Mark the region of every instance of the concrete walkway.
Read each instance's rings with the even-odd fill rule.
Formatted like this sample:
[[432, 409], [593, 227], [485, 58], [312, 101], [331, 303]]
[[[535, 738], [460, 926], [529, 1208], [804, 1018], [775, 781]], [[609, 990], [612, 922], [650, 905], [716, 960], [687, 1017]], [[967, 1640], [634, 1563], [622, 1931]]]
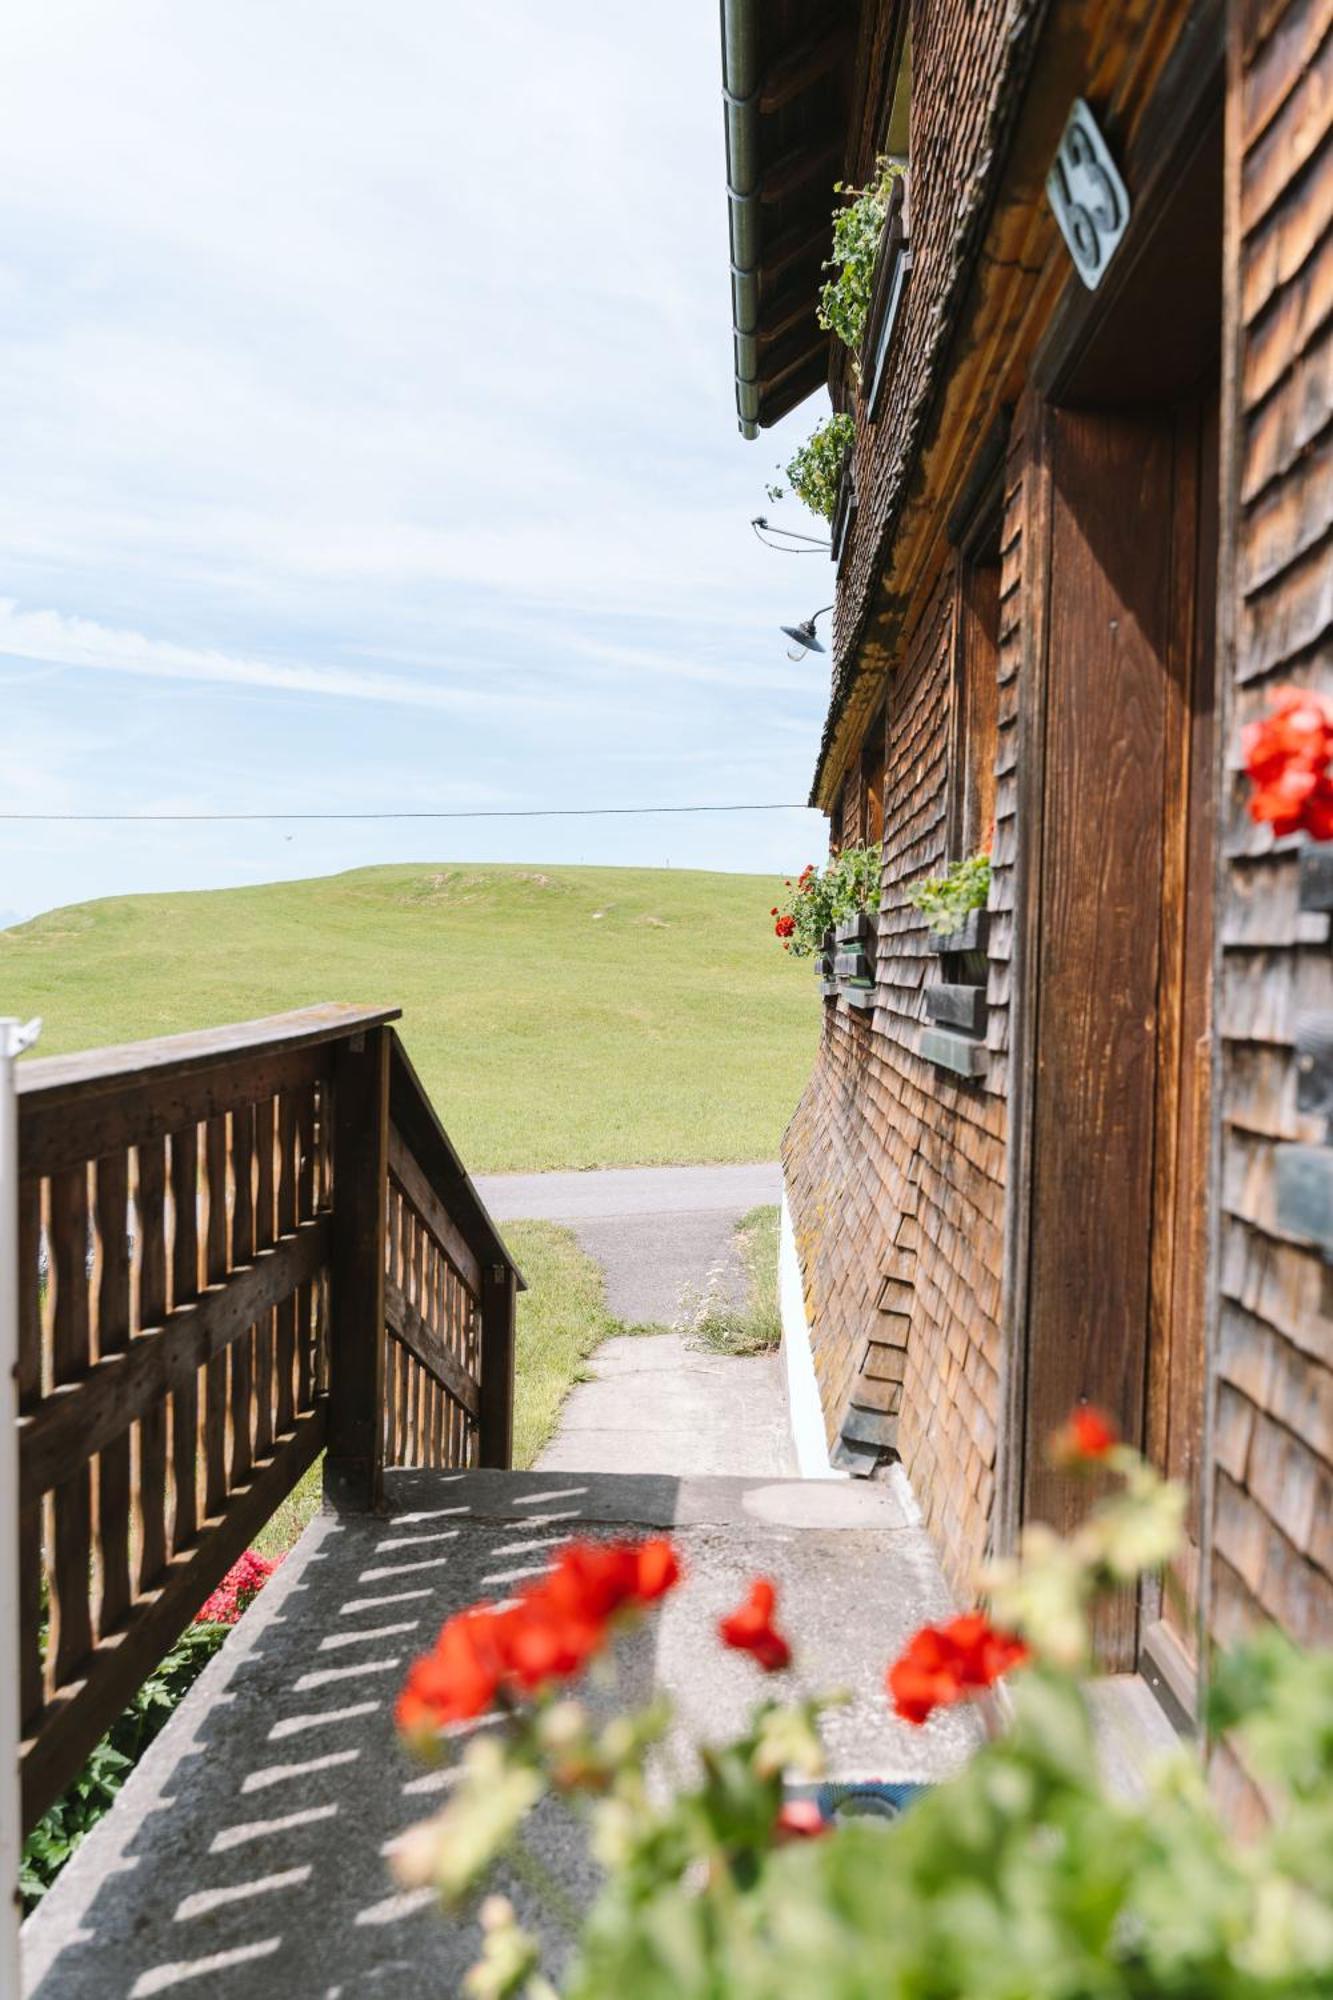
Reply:
[[[691, 1476], [718, 1474], [770, 1478], [796, 1473], [779, 1358], [715, 1356], [690, 1347], [680, 1332], [611, 1339], [598, 1349], [591, 1364], [592, 1380], [576, 1386], [565, 1404], [558, 1433], [537, 1463], [540, 1470]], [[608, 1305], [626, 1323], [672, 1326], [687, 1295], [701, 1293], [711, 1280], [724, 1297], [740, 1299], [745, 1281], [736, 1245], [735, 1224], [751, 1209], [781, 1200], [781, 1168], [774, 1165], [648, 1168], [480, 1178], [477, 1187], [496, 1221], [541, 1218], [566, 1224], [606, 1274]]]
[[[826, 1724], [834, 1778], [914, 1780], [957, 1768], [974, 1740], [975, 1717], [955, 1709], [915, 1732], [891, 1718], [882, 1694], [883, 1666], [917, 1625], [949, 1608], [932, 1551], [890, 1487], [863, 1484], [487, 1473], [390, 1475], [390, 1517], [324, 1515], [312, 1525], [24, 1928], [25, 1992], [33, 2000], [145, 2000], [157, 1995], [245, 2000], [258, 1993], [300, 2000], [455, 1994], [479, 1947], [475, 1924], [443, 1919], [428, 1892], [396, 1892], [385, 1858], [394, 1841], [447, 1793], [449, 1771], [423, 1772], [396, 1742], [391, 1706], [407, 1665], [454, 1609], [539, 1573], [550, 1552], [572, 1533], [673, 1530], [687, 1562], [688, 1583], [626, 1648], [625, 1685], [635, 1701], [660, 1685], [676, 1697], [684, 1739], [718, 1739], [738, 1727], [761, 1686], [752, 1664], [718, 1646], [714, 1625], [758, 1572], [776, 1576], [805, 1686], [849, 1688], [852, 1700]], [[578, 1830], [561, 1806], [540, 1813], [529, 1844], [576, 1898], [586, 1894], [593, 1874]], [[540, 1918], [522, 1884], [503, 1882], [528, 1921]]]

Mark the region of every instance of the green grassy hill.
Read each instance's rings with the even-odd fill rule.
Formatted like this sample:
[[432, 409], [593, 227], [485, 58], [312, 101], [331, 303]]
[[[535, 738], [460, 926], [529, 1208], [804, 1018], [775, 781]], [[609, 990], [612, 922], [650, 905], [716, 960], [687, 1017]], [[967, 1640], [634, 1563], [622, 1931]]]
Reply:
[[768, 913], [779, 885], [768, 877], [636, 869], [401, 865], [254, 888], [108, 899], [59, 909], [0, 935], [0, 1013], [44, 1016], [43, 1055], [256, 1017], [327, 999], [402, 1006], [404, 1041], [464, 1160], [474, 1171], [771, 1158], [812, 1063], [820, 1019], [815, 979], [776, 946]]

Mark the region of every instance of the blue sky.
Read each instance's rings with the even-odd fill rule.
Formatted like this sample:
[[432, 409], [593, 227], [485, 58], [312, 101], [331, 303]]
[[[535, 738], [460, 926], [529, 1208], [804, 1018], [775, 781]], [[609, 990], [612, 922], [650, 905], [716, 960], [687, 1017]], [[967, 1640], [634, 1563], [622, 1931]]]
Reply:
[[[40, 0], [7, 14], [0, 67], [0, 426], [0, 802], [7, 810], [241, 811], [715, 802], [804, 799], [826, 696], [827, 660], [788, 661], [778, 628], [832, 596], [828, 561], [766, 552], [747, 525], [759, 510], [814, 532], [802, 510], [769, 506], [763, 484], [819, 414], [814, 401], [753, 445], [734, 429], [716, 0], [646, 10], [610, 0], [475, 7], [424, 0], [240, 0], [205, 8], [168, 0]], [[789, 870], [823, 848], [817, 815], [392, 826], [0, 826], [0, 919], [98, 894], [267, 880], [389, 860], [516, 859]]]

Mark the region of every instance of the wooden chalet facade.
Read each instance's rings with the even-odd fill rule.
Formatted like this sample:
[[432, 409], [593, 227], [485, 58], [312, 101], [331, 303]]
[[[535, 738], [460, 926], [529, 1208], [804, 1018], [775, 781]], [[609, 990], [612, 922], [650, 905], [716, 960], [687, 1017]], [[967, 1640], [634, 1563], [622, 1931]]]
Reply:
[[[896, 1449], [957, 1586], [1028, 1517], [1068, 1522], [1079, 1490], [1045, 1462], [1042, 1440], [1080, 1398], [1100, 1404], [1191, 1492], [1189, 1556], [1167, 1588], [1120, 1604], [1100, 1635], [1107, 1666], [1144, 1672], [1171, 1705], [1193, 1707], [1202, 1632], [1223, 1641], [1268, 1616], [1304, 1641], [1333, 1640], [1333, 1288], [1321, 1249], [1280, 1209], [1279, 1149], [1324, 1142], [1325, 1122], [1298, 1107], [1297, 1040], [1305, 1017], [1333, 1007], [1329, 916], [1301, 896], [1300, 844], [1250, 824], [1234, 755], [1237, 730], [1281, 683], [1333, 684], [1333, 7], [1328, 0], [842, 0], [723, 0], [738, 410], [751, 437], [822, 383], [857, 423], [837, 517], [831, 700], [812, 789], [838, 843], [883, 839], [873, 1005], [828, 998], [818, 1063], [784, 1142], [787, 1197], [828, 1444]], [[906, 157], [905, 193], [889, 214], [860, 367], [814, 320], [834, 180], [863, 185], [885, 153]], [[1094, 199], [1086, 283], [1045, 189], [1073, 112], [1103, 141], [1124, 188]], [[907, 889], [989, 841], [993, 886], [974, 950], [940, 953]]]

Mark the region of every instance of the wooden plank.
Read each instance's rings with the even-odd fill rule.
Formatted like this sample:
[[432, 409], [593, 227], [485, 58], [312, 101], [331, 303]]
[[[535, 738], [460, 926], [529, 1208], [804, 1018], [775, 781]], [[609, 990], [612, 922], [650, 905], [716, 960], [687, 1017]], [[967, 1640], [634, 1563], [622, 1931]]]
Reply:
[[941, 983], [925, 987], [924, 995], [927, 1019], [984, 1036], [987, 1016], [987, 992], [984, 986]]
[[942, 1029], [931, 1028], [922, 1033], [918, 1050], [924, 1060], [970, 1081], [985, 1074], [987, 1055], [985, 1045], [967, 1036]]
[[363, 1508], [377, 1505], [381, 1494], [383, 1454], [381, 1419], [384, 1375], [388, 1133], [389, 1129], [390, 1031], [378, 1027], [357, 1043], [342, 1043], [337, 1053], [334, 1077], [334, 1228], [331, 1291], [329, 1426], [326, 1490], [337, 1504]]
[[464, 1236], [431, 1186], [397, 1129], [391, 1126], [389, 1140], [389, 1172], [442, 1250], [464, 1277], [474, 1293], [480, 1293], [481, 1265]]
[[[255, 1245], [254, 1180], [254, 1106], [245, 1106], [233, 1112], [231, 1119], [231, 1148], [233, 1197], [231, 1257], [235, 1268], [253, 1261]], [[245, 1484], [253, 1458], [254, 1402], [254, 1332], [252, 1327], [231, 1344], [229, 1360], [230, 1408], [230, 1439], [229, 1484]]]
[[280, 1050], [253, 1058], [240, 1057], [197, 1073], [150, 1072], [143, 1082], [118, 1080], [114, 1088], [76, 1097], [20, 1099], [20, 1156], [23, 1174], [49, 1174], [70, 1165], [159, 1139], [284, 1090], [310, 1083], [331, 1069], [331, 1049], [318, 1045], [308, 1049]]
[[[92, 1647], [92, 1629], [90, 1599], [92, 1552], [91, 1482], [87, 1463], [79, 1460], [62, 1469], [61, 1484], [55, 1489], [48, 1668], [57, 1682], [74, 1674]], [[89, 1289], [86, 1268], [89, 1240], [88, 1170], [83, 1165], [52, 1180], [49, 1241], [54, 1300], [52, 1365], [54, 1383], [62, 1385], [81, 1380], [90, 1367]]]
[[[274, 1422], [279, 1435], [290, 1429], [295, 1411], [295, 1377], [297, 1334], [297, 1298], [292, 1296], [278, 1303], [274, 1310], [275, 1384]], [[287, 1234], [295, 1227], [298, 1213], [296, 1147], [297, 1143], [296, 1110], [292, 1093], [284, 1092], [277, 1102], [276, 1192], [278, 1233]]]
[[[313, 1086], [298, 1097], [296, 1104], [296, 1143], [298, 1155], [296, 1186], [297, 1215], [301, 1220], [316, 1213], [315, 1172], [315, 1092]], [[297, 1293], [297, 1369], [296, 1408], [302, 1410], [312, 1407], [314, 1386], [314, 1287], [306, 1284]]]
[[[170, 1142], [170, 1173], [174, 1225], [173, 1232], [171, 1297], [173, 1313], [198, 1298], [200, 1286], [198, 1223], [199, 1173], [199, 1127], [191, 1125], [186, 1131], [173, 1133]], [[174, 1508], [171, 1541], [175, 1552], [193, 1545], [198, 1525], [198, 1374], [194, 1369], [181, 1371], [172, 1382], [171, 1398], [172, 1460]]]
[[[204, 1130], [204, 1169], [207, 1198], [205, 1217], [204, 1267], [206, 1281], [210, 1287], [225, 1285], [229, 1259], [227, 1121], [224, 1113], [207, 1120]], [[206, 1364], [203, 1383], [203, 1410], [200, 1435], [203, 1463], [204, 1513], [210, 1518], [222, 1510], [227, 1486], [228, 1398], [228, 1355], [221, 1349]]]
[[323, 1407], [304, 1417], [269, 1459], [255, 1467], [248, 1485], [230, 1495], [224, 1516], [206, 1524], [197, 1548], [174, 1557], [155, 1588], [138, 1601], [127, 1627], [101, 1639], [82, 1679], [58, 1689], [21, 1747], [24, 1829], [30, 1829], [59, 1794], [106, 1731], [193, 1618], [197, 1610], [312, 1463], [325, 1441]]
[[35, 1100], [47, 1104], [114, 1089], [123, 1082], [142, 1088], [155, 1077], [167, 1072], [181, 1079], [219, 1064], [258, 1066], [259, 1057], [323, 1045], [400, 1018], [401, 1008], [366, 1008], [351, 1003], [324, 1003], [246, 1022], [26, 1062], [17, 1069], [17, 1090], [26, 1114]]
[[[266, 1098], [255, 1105], [254, 1141], [256, 1154], [255, 1244], [259, 1251], [273, 1244], [276, 1234], [275, 1175], [275, 1106], [272, 1098]], [[271, 1308], [260, 1313], [255, 1326], [255, 1412], [254, 1452], [256, 1459], [268, 1455], [274, 1434], [274, 1320]]]
[[302, 1224], [278, 1244], [256, 1253], [251, 1265], [233, 1270], [226, 1280], [170, 1313], [161, 1325], [135, 1334], [125, 1352], [107, 1355], [75, 1381], [41, 1399], [32, 1416], [20, 1418], [20, 1491], [30, 1502], [121, 1435], [134, 1420], [144, 1422], [163, 1405], [166, 1393], [229, 1347], [273, 1301], [290, 1294], [330, 1260], [331, 1224], [326, 1214]]
[[[1159, 952], [1156, 892], [1162, 869], [1165, 672], [1171, 613], [1170, 536], [1143, 536], [1142, 525], [1172, 486], [1170, 428], [1145, 417], [1051, 413], [1053, 496], [1049, 611], [1046, 784], [1043, 818], [1041, 993], [1032, 1146], [1032, 1219], [1024, 1511], [1067, 1532], [1088, 1505], [1085, 1485], [1049, 1466], [1044, 1442], [1082, 1398], [1109, 1409], [1131, 1441], [1142, 1437], [1152, 1214], [1152, 1148]], [[1137, 1623], [1132, 1592], [1110, 1605], [1098, 1628], [1104, 1666], [1133, 1666]]]
[[[125, 1352], [131, 1337], [128, 1159], [123, 1152], [96, 1163], [96, 1211], [100, 1253], [97, 1312], [99, 1368], [103, 1360]], [[130, 1550], [131, 1508], [131, 1442], [128, 1430], [120, 1437], [106, 1443], [98, 1462], [98, 1537], [101, 1584], [98, 1621], [100, 1631], [113, 1630], [128, 1609], [131, 1597]]]
[[[42, 1349], [40, 1300], [41, 1185], [33, 1180], [20, 1183], [18, 1198], [19, 1317], [18, 1392], [20, 1419], [38, 1402], [42, 1388]], [[21, 1714], [24, 1725], [40, 1708], [43, 1699], [41, 1634], [43, 1589], [42, 1508], [40, 1502], [19, 1506], [19, 1599], [18, 1662]]]
[[516, 1285], [513, 1267], [507, 1263], [492, 1263], [484, 1270], [481, 1303], [481, 1400], [479, 1413], [480, 1465], [508, 1470], [512, 1463], [513, 1407], [516, 1311]]
[[[134, 1259], [137, 1273], [135, 1292], [135, 1330], [160, 1325], [165, 1317], [167, 1290], [165, 1230], [165, 1166], [163, 1141], [158, 1139], [137, 1148], [135, 1199], [136, 1235]], [[162, 1396], [145, 1405], [140, 1423], [137, 1489], [139, 1524], [138, 1590], [153, 1588], [166, 1561], [167, 1439], [168, 1404]]]
[[406, 1347], [424, 1369], [433, 1377], [475, 1418], [480, 1417], [480, 1387], [464, 1370], [417, 1307], [407, 1298], [396, 1284], [385, 1281], [385, 1319], [389, 1332]]

